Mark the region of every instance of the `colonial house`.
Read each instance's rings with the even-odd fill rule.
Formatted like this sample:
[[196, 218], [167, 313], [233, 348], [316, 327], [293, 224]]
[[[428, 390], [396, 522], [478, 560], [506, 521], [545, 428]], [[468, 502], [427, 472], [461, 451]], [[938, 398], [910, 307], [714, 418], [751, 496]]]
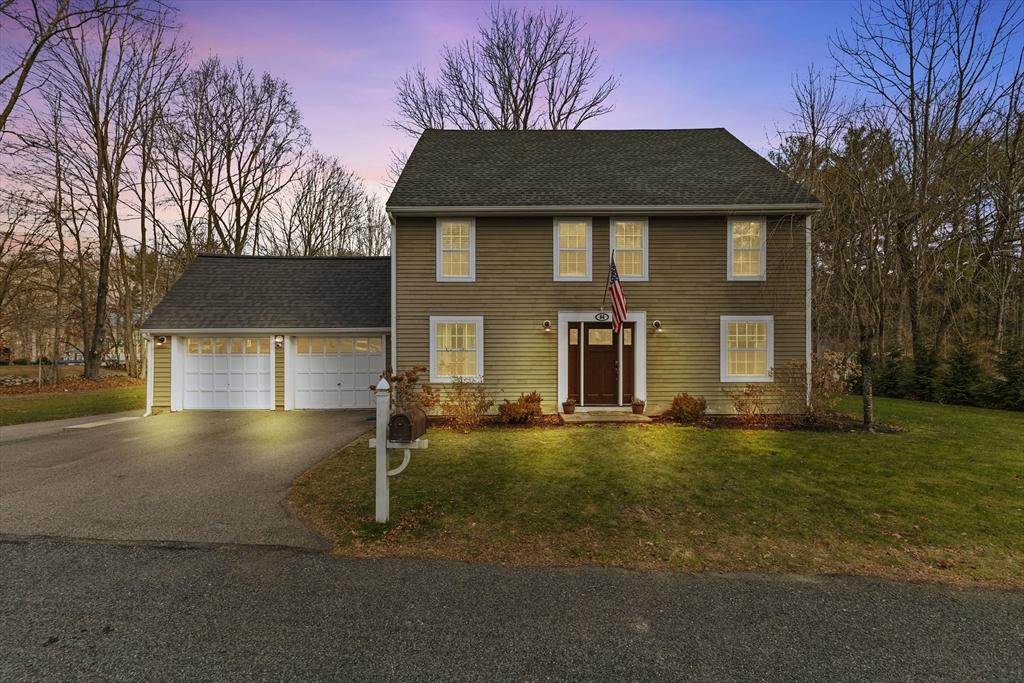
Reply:
[[[441, 387], [459, 380], [481, 382], [498, 400], [537, 390], [551, 412], [571, 397], [582, 410], [614, 409], [643, 398], [650, 412], [660, 412], [679, 391], [705, 397], [711, 411], [730, 412], [729, 392], [747, 383], [775, 381], [773, 368], [810, 361], [810, 229], [818, 201], [723, 128], [680, 130], [490, 131], [424, 131], [387, 203], [393, 226], [391, 259], [345, 258], [199, 257], [145, 323], [150, 344], [151, 409], [369, 407], [369, 384], [386, 367], [425, 366], [431, 383]], [[613, 260], [627, 310], [619, 321], [608, 288]]]

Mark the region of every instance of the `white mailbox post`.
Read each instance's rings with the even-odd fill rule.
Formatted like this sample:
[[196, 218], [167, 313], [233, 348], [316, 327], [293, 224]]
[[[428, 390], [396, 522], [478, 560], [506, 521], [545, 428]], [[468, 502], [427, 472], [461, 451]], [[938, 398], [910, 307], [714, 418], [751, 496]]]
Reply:
[[[412, 449], [425, 449], [428, 445], [428, 439], [417, 439], [411, 442], [388, 442], [388, 431], [390, 419], [390, 384], [382, 377], [376, 388], [376, 423], [375, 438], [370, 440], [369, 447], [375, 449], [375, 518], [377, 523], [386, 523], [390, 517], [389, 478], [403, 472], [410, 462]], [[389, 471], [388, 448], [404, 450], [403, 463], [398, 467]]]

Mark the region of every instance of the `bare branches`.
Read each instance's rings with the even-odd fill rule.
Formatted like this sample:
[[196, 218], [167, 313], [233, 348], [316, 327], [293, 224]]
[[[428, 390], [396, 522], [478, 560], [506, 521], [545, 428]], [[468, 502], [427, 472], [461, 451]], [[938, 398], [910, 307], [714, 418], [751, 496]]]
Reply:
[[3, 0], [0, 4], [0, 19], [10, 36], [15, 36], [14, 26], [22, 34], [13, 39], [21, 41], [21, 49], [15, 52], [13, 63], [0, 67], [0, 100], [3, 104], [0, 114], [0, 136], [7, 128], [7, 122], [29, 82], [30, 75], [47, 48], [55, 41], [70, 35], [88, 24], [103, 18], [122, 17], [137, 14], [141, 17], [150, 11], [140, 7], [140, 0], [56, 0], [50, 3], [33, 0]]
[[167, 128], [160, 134], [170, 143], [164, 159], [169, 168], [164, 173], [165, 185], [173, 198], [191, 241], [201, 208], [206, 234], [203, 240], [204, 248], [238, 254], [248, 249], [259, 251], [261, 219], [272, 201], [299, 173], [302, 155], [310, 140], [287, 83], [267, 74], [257, 76], [240, 62], [227, 67], [215, 57], [206, 60], [187, 78], [179, 107], [170, 114]]
[[398, 79], [396, 100], [399, 117], [391, 125], [416, 137], [426, 128], [492, 129], [515, 130], [539, 128], [572, 129], [613, 110], [610, 99], [620, 83], [615, 75], [600, 79], [597, 49], [593, 42], [580, 36], [584, 26], [571, 11], [558, 8], [535, 11], [492, 6], [476, 38], [443, 49], [439, 79], [433, 81], [420, 66]]

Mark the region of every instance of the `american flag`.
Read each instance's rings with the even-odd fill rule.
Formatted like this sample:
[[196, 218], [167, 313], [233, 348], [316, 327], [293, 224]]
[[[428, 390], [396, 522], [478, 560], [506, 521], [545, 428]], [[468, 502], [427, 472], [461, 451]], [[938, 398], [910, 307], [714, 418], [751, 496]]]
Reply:
[[609, 276], [609, 283], [608, 287], [611, 297], [613, 313], [613, 330], [617, 335], [621, 330], [622, 326], [626, 319], [627, 315], [627, 306], [620, 280], [615, 263], [613, 253], [611, 257]]

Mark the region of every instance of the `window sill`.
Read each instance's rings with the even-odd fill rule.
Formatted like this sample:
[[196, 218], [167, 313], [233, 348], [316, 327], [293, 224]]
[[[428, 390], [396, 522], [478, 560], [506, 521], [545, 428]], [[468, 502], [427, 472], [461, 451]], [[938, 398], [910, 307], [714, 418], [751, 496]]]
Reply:
[[471, 383], [475, 384], [483, 382], [483, 376], [463, 377], [441, 376], [437, 376], [431, 375], [429, 382], [432, 384], [453, 384], [460, 380], [465, 383]]
[[733, 384], [742, 383], [769, 383], [773, 382], [773, 378], [770, 376], [720, 376], [720, 382], [723, 383]]

